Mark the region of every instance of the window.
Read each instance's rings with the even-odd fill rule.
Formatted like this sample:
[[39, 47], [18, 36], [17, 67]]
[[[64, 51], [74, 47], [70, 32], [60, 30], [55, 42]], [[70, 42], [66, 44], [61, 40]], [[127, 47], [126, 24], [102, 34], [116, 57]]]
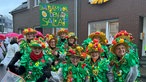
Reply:
[[119, 28], [119, 23], [117, 19], [115, 20], [110, 20], [104, 21], [92, 22], [88, 24], [88, 35], [93, 32], [98, 31], [104, 32], [106, 34], [106, 38], [107, 38], [110, 45], [113, 39], [115, 34], [118, 32]]
[[51, 3], [57, 1], [55, 0], [46, 0], [46, 3]]
[[34, 0], [34, 5], [35, 7], [40, 5], [38, 4], [42, 1], [38, 0]]
[[3, 32], [4, 26], [2, 25], [0, 25], [0, 32]]

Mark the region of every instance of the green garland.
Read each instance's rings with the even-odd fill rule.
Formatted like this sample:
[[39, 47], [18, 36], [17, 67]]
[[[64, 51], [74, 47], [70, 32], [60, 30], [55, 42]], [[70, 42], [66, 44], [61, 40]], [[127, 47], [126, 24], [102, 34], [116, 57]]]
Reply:
[[43, 73], [42, 72], [43, 67], [47, 64], [45, 63], [48, 63], [48, 60], [49, 58], [47, 54], [44, 54], [42, 58], [37, 61], [33, 61], [30, 57], [31, 56], [27, 53], [25, 54], [21, 57], [20, 66], [24, 66], [26, 69], [26, 71], [23, 76], [26, 81], [27, 82], [31, 81], [35, 81], [41, 76], [42, 76]]
[[89, 59], [86, 59], [85, 62], [87, 65], [88, 71], [89, 69], [90, 77], [90, 82], [97, 82], [95, 81], [102, 82], [108, 82], [107, 75], [106, 77], [107, 72], [109, 69], [108, 70], [109, 61], [108, 60], [104, 58], [105, 59], [101, 59], [94, 63], [93, 64], [93, 60], [92, 62], [90, 57]]
[[60, 55], [61, 54], [63, 55], [67, 53], [66, 52], [65, 46], [67, 43], [67, 38], [63, 43], [59, 37], [58, 41], [57, 46], [56, 44], [57, 48], [59, 48]]
[[126, 54], [125, 55], [122, 59], [118, 61], [118, 59], [116, 55], [112, 54], [109, 54], [113, 56], [109, 56], [113, 58], [109, 59], [113, 62], [114, 62], [113, 68], [114, 76], [116, 82], [124, 82], [126, 78], [128, 73], [129, 73], [130, 69], [130, 67], [131, 67], [137, 64], [134, 57], [135, 57], [134, 54], [130, 53], [129, 55], [128, 53]]
[[[86, 78], [87, 77], [89, 72], [88, 71], [86, 67], [86, 64], [85, 64], [81, 62], [78, 63], [78, 66], [76, 66], [72, 65], [74, 64], [68, 63], [62, 62], [64, 63], [60, 63], [60, 67], [62, 68], [63, 77], [65, 82], [68, 80], [72, 80], [69, 82], [85, 82]], [[69, 79], [69, 74], [71, 76]]]
[[91, 41], [92, 43], [92, 39], [91, 38], [87, 38], [87, 39], [83, 41], [82, 45], [85, 50], [86, 48]]
[[108, 56], [109, 52], [108, 54], [109, 51], [107, 46], [102, 44], [102, 49], [104, 50], [100, 55], [104, 57], [108, 57], [109, 55]]
[[21, 54], [26, 53], [30, 53], [31, 51], [31, 49], [28, 42], [26, 40], [22, 40], [20, 44], [20, 53], [23, 53]]

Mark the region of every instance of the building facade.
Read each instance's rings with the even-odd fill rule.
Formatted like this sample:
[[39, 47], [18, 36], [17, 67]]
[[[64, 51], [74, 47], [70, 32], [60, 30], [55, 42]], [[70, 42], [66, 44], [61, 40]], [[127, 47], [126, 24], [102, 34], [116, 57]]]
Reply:
[[69, 20], [69, 24], [68, 29], [71, 31], [75, 31], [74, 26], [75, 28], [75, 23], [74, 25], [75, 19], [74, 21], [75, 17], [74, 8], [75, 7], [73, 3], [74, 3], [74, 0], [69, 1], [71, 0], [26, 0], [28, 1], [21, 4], [21, 5], [12, 11], [11, 12], [11, 13], [13, 17], [14, 31], [16, 32], [20, 32], [18, 33], [22, 32], [23, 29], [27, 27], [32, 27], [39, 31], [40, 31], [44, 34], [49, 33], [53, 33], [53, 29], [51, 28], [46, 28], [42, 29], [40, 26], [40, 18], [39, 5], [40, 1], [41, 3], [60, 4], [66, 4], [70, 6], [68, 6], [69, 8], [69, 16], [70, 14]]
[[69, 8], [69, 28], [68, 26], [69, 31], [73, 31], [76, 32], [77, 35], [79, 39], [78, 38], [78, 43], [80, 44], [82, 43], [84, 39], [86, 39], [91, 32], [96, 31], [101, 31], [105, 33], [108, 40], [109, 40], [109, 44], [110, 44], [113, 38], [114, 34], [120, 31], [121, 30], [126, 30], [131, 33], [134, 37], [134, 43], [136, 43], [138, 45], [139, 53], [140, 56], [145, 56], [144, 49], [144, 45], [146, 45], [146, 10], [146, 1], [144, 0], [125, 0], [127, 1], [121, 0], [109, 0], [108, 2], [101, 4], [97, 4], [93, 5], [88, 2], [93, 0], [26, 0], [28, 1], [24, 3], [17, 8], [13, 11], [11, 13], [13, 16], [14, 31], [17, 32], [27, 27], [33, 27], [39, 30], [45, 34], [48, 33], [52, 33], [52, 29], [48, 28], [43, 28], [45, 29], [40, 28], [39, 14], [39, 10], [38, 3], [41, 2], [53, 4], [67, 4]]
[[13, 32], [12, 20], [7, 17], [6, 17], [2, 15], [0, 15], [0, 33], [4, 33]]
[[[146, 1], [144, 0], [125, 0], [127, 1], [121, 0], [110, 0], [107, 2], [103, 4], [99, 4], [93, 5], [89, 3], [88, 4], [88, 0], [81, 0], [83, 1], [79, 1], [78, 6], [79, 4], [79, 10], [78, 17], [81, 17], [77, 20], [79, 21], [78, 26], [81, 28], [78, 28], [78, 31], [80, 34], [78, 34], [78, 37], [83, 40], [84, 39], [92, 32], [96, 30], [102, 31], [106, 33], [106, 37], [107, 37], [109, 41], [109, 43], [112, 38], [114, 34], [121, 30], [126, 30], [132, 34], [135, 39], [134, 40], [134, 44], [135, 42], [138, 46], [139, 54], [141, 56], [145, 56], [144, 49], [144, 45], [146, 45], [146, 10], [145, 12], [146, 6]], [[81, 33], [82, 29], [84, 29], [85, 30]]]

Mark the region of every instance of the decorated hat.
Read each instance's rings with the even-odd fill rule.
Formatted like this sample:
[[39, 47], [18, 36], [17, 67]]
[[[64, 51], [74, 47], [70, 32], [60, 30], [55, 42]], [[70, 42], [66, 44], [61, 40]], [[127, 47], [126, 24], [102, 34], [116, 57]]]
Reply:
[[75, 46], [77, 47], [73, 49], [74, 48], [70, 48], [68, 51], [67, 56], [76, 56], [82, 58], [86, 58], [86, 55], [83, 51], [83, 47], [79, 46]]
[[42, 38], [33, 38], [35, 39], [31, 40], [30, 45], [29, 43], [30, 47], [38, 47], [47, 48], [47, 44], [44, 42]]
[[131, 33], [129, 33], [125, 30], [121, 30], [121, 31], [117, 33], [114, 37], [114, 39], [118, 38], [122, 38], [128, 40], [129, 41], [133, 41], [134, 38], [133, 37]]
[[119, 44], [123, 44], [126, 48], [128, 52], [129, 45], [128, 47], [129, 41], [128, 41], [125, 39], [121, 38], [117, 38], [112, 41], [112, 45], [110, 47], [110, 51], [113, 53], [115, 53], [115, 49], [117, 45], [118, 46]]
[[43, 34], [39, 31], [36, 31], [36, 37], [39, 37], [44, 38]]
[[37, 31], [31, 28], [27, 28], [23, 30], [23, 34], [25, 35], [29, 33], [33, 33], [36, 34], [37, 32]]
[[103, 51], [102, 47], [98, 40], [96, 39], [93, 40], [93, 41], [89, 43], [86, 49], [86, 52], [89, 53], [98, 51], [98, 52], [102, 53]]
[[63, 28], [61, 28], [57, 33], [59, 36], [61, 33], [65, 33], [68, 34], [68, 30], [67, 30]]
[[93, 41], [94, 37], [99, 37], [100, 39], [100, 43], [103, 44], [107, 44], [108, 42], [107, 38], [106, 37], [105, 33], [101, 32], [97, 32], [99, 31], [91, 33], [88, 37], [92, 39]]
[[67, 39], [68, 38], [73, 38], [77, 39], [77, 36], [74, 34], [76, 33], [70, 32], [69, 31]]
[[45, 37], [47, 42], [48, 42], [53, 39], [56, 41], [57, 44], [57, 40], [53, 34], [46, 34], [46, 36]]

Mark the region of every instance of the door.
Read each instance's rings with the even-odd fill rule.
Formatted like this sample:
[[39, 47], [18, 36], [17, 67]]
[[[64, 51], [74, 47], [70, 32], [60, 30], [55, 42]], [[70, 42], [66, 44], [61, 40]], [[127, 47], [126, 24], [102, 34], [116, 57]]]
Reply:
[[144, 17], [143, 28], [143, 34], [142, 32], [140, 36], [142, 37], [142, 56], [146, 56], [145, 51], [145, 49], [144, 49], [146, 46], [146, 17]]

